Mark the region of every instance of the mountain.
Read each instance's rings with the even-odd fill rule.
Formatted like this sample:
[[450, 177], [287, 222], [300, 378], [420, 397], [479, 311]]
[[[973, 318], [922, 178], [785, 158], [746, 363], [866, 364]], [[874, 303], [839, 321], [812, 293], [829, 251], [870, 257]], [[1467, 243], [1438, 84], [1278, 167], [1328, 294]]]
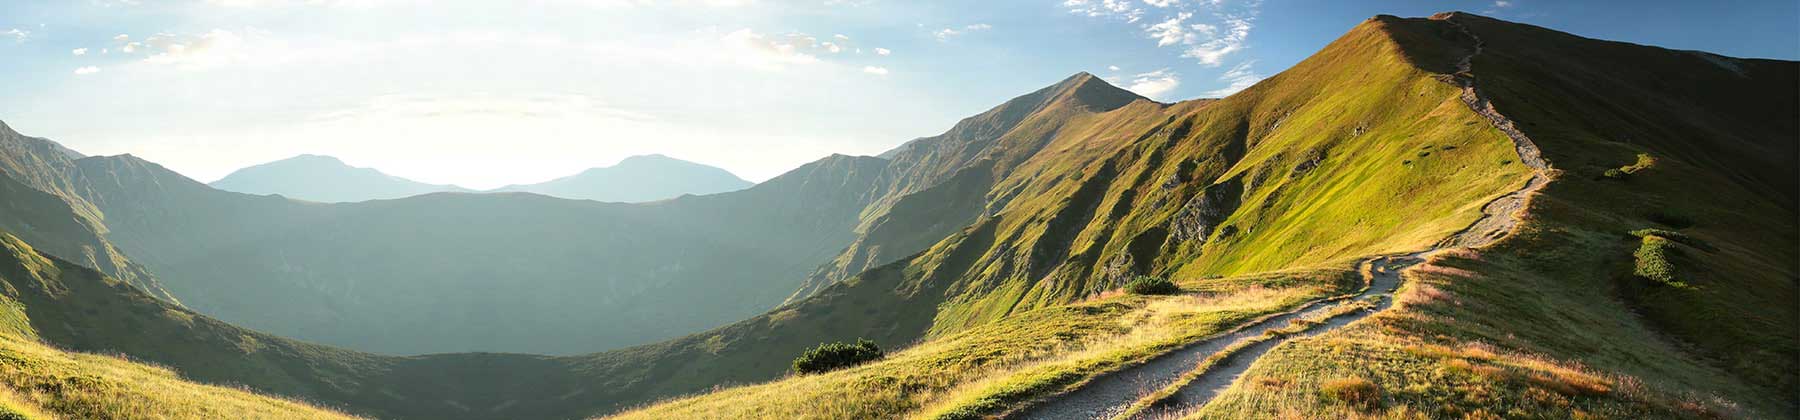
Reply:
[[[683, 367], [651, 387], [687, 389], [709, 381], [752, 384], [670, 401], [622, 414], [626, 418], [779, 417], [828, 413], [848, 417], [976, 418], [1013, 415], [1086, 386], [1254, 318], [1349, 288], [1291, 270], [1354, 272], [1366, 258], [1450, 247], [1407, 272], [1393, 308], [1340, 329], [1273, 348], [1249, 369], [1203, 407], [1150, 399], [1136, 402], [1203, 419], [1277, 413], [1302, 419], [1388, 415], [1654, 418], [1793, 414], [1795, 336], [1796, 254], [1797, 72], [1795, 62], [1746, 59], [1597, 40], [1458, 12], [1427, 18], [1374, 17], [1291, 69], [1220, 101], [1152, 110], [1150, 128], [1101, 123], [1105, 134], [1052, 142], [986, 190], [957, 195], [980, 201], [938, 208], [987, 208], [968, 225], [916, 253], [822, 286], [763, 316], [665, 344], [639, 365]], [[829, 374], [782, 377], [785, 361], [814, 344], [862, 337], [905, 348], [879, 363]], [[1684, 282], [1672, 287], [1632, 273], [1647, 258], [1634, 232], [1647, 227], [1682, 239], [1668, 251]], [[1108, 292], [1136, 274], [1167, 276], [1204, 296], [1140, 297]], [[1476, 228], [1486, 212], [1524, 212], [1522, 225], [1484, 234], [1501, 242], [1472, 249], [1445, 240]], [[1381, 393], [1365, 406], [1333, 400], [1333, 383], [1360, 383]], [[1127, 384], [1128, 402], [1149, 390]], [[1175, 377], [1195, 366], [1175, 362]]]
[[[0, 233], [0, 303], [0, 352], [7, 362], [0, 369], [0, 379], [11, 391], [0, 397], [0, 415], [9, 418], [89, 418], [93, 419], [164, 418], [353, 418], [341, 413], [230, 386], [199, 384], [190, 379], [195, 373], [228, 370], [241, 373], [255, 371], [243, 368], [258, 358], [246, 356], [282, 348], [287, 340], [227, 326], [156, 298], [85, 267], [45, 255], [13, 235]], [[144, 358], [168, 356], [172, 351], [150, 351], [151, 346], [169, 346], [205, 342], [222, 351], [185, 354], [186, 360], [209, 359], [211, 364], [181, 363], [182, 372], [141, 362]], [[133, 357], [77, 353], [71, 349], [98, 351], [110, 349], [132, 350]]]
[[152, 274], [129, 258], [108, 239], [109, 232], [99, 209], [79, 197], [94, 187], [81, 181], [79, 164], [92, 159], [49, 140], [21, 135], [0, 121], [0, 175], [0, 199], [0, 228], [14, 232], [45, 250], [102, 271], [115, 278], [138, 287], [159, 298], [173, 302], [177, 301]]
[[98, 191], [91, 200], [109, 215], [114, 241], [168, 281], [166, 286], [191, 307], [226, 320], [288, 336], [369, 351], [399, 354], [462, 351], [499, 351], [568, 354], [649, 342], [703, 329], [766, 310], [782, 301], [804, 273], [846, 243], [869, 181], [885, 161], [837, 155], [809, 164], [749, 190], [644, 204], [607, 203], [515, 193], [481, 194], [438, 193], [392, 200], [324, 204], [216, 191], [148, 162], [123, 157], [106, 161], [117, 169], [90, 172], [117, 189]]
[[719, 168], [654, 154], [628, 157], [614, 166], [593, 168], [577, 174], [536, 184], [512, 185], [494, 190], [505, 192], [528, 192], [564, 198], [614, 202], [644, 202], [672, 198], [687, 194], [702, 195], [741, 190], [753, 184]]
[[[240, 169], [208, 185], [221, 190], [258, 195], [277, 194], [294, 199], [328, 203], [339, 203], [401, 198], [438, 192], [477, 192], [452, 185], [428, 184], [386, 174], [375, 169], [350, 166], [333, 157], [317, 155], [300, 155], [294, 157]], [[645, 202], [672, 198], [687, 194], [703, 195], [740, 190], [753, 185], [722, 169], [659, 155], [630, 156], [614, 166], [589, 169], [578, 174], [536, 184], [511, 185], [486, 192], [527, 192], [563, 198], [612, 202]]]
[[[73, 350], [115, 352], [176, 369], [197, 381], [234, 383], [384, 418], [564, 418], [613, 414], [626, 418], [1016, 418], [1100, 386], [1125, 400], [1071, 417], [1154, 410], [1193, 417], [1669, 418], [1792, 417], [1800, 357], [1800, 204], [1800, 62], [1735, 58], [1599, 40], [1463, 13], [1422, 18], [1373, 17], [1293, 67], [1227, 98], [1164, 104], [1142, 99], [1084, 73], [1026, 95], [879, 158], [832, 156], [742, 191], [638, 204], [564, 200], [528, 194], [432, 194], [395, 200], [330, 205], [218, 191], [131, 156], [82, 158], [68, 168], [18, 173], [32, 189], [68, 202], [33, 212], [48, 220], [90, 209], [103, 216], [106, 238], [155, 273], [197, 314], [113, 281], [59, 282], [8, 273], [9, 289], [44, 343]], [[336, 330], [307, 334], [401, 349], [416, 340], [444, 348], [480, 343], [577, 348], [624, 325], [694, 328], [733, 314], [699, 312], [731, 306], [747, 318], [699, 333], [627, 348], [566, 356], [478, 353], [389, 356], [315, 345], [240, 328], [202, 314], [296, 330], [304, 321]], [[881, 361], [821, 374], [789, 374], [793, 357], [821, 342], [873, 339], [889, 352]], [[1119, 287], [1139, 275], [1171, 278], [1184, 293], [1166, 296], [1123, 293]], [[1342, 319], [1292, 317], [1307, 308], [1381, 311]], [[1235, 328], [1267, 345], [1224, 346]], [[54, 162], [40, 147], [5, 161]], [[1127, 369], [1155, 369], [1170, 389]], [[341, 332], [392, 335], [397, 341], [331, 335]]]
[[333, 203], [399, 198], [435, 192], [464, 192], [471, 191], [456, 186], [428, 184], [386, 174], [374, 169], [349, 166], [335, 157], [305, 154], [240, 169], [208, 185], [222, 190], [259, 195], [277, 194], [300, 200]]

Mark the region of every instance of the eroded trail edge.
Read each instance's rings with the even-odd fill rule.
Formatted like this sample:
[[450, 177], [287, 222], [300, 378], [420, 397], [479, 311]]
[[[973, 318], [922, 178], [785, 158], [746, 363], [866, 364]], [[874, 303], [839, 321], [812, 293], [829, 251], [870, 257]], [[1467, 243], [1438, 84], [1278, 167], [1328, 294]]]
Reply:
[[[1430, 254], [1449, 249], [1481, 247], [1492, 243], [1509, 234], [1520, 222], [1520, 214], [1530, 196], [1549, 183], [1553, 171], [1536, 144], [1515, 126], [1514, 122], [1499, 112], [1479, 89], [1472, 71], [1472, 60], [1482, 52], [1485, 43], [1457, 19], [1458, 13], [1435, 14], [1431, 19], [1446, 22], [1474, 42], [1470, 52], [1458, 61], [1455, 73], [1439, 78], [1461, 89], [1460, 99], [1471, 109], [1512, 140], [1521, 163], [1532, 169], [1532, 174], [1522, 187], [1485, 203], [1480, 219], [1426, 250], [1409, 254], [1372, 257], [1364, 261], [1367, 288], [1349, 299], [1336, 300], [1333, 304], [1305, 306], [1301, 310], [1256, 321], [1228, 334], [1200, 340], [1145, 363], [1097, 377], [1084, 386], [1052, 400], [1012, 413], [1008, 418], [1047, 419], [1158, 418], [1182, 415], [1206, 406], [1217, 394], [1230, 387], [1253, 363], [1270, 350], [1297, 337], [1309, 337], [1331, 331], [1391, 307], [1391, 294], [1398, 288], [1404, 271], [1424, 261]], [[1329, 318], [1298, 333], [1264, 338], [1264, 333], [1288, 327], [1293, 320]], [[1333, 309], [1361, 299], [1372, 302], [1371, 310], [1344, 313]], [[1160, 390], [1165, 394], [1147, 408], [1131, 412], [1136, 402]], [[1200, 371], [1193, 370], [1197, 363], [1212, 357], [1223, 357]]]

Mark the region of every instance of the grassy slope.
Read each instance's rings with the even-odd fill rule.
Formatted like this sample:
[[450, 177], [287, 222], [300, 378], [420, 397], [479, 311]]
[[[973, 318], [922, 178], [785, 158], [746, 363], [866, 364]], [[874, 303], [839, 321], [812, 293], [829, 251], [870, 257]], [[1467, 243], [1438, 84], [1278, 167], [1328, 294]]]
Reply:
[[41, 254], [9, 233], [0, 236], [0, 281], [4, 282], [5, 295], [0, 304], [0, 375], [0, 415], [11, 414], [32, 418], [120, 419], [131, 418], [210, 418], [219, 419], [274, 418], [312, 419], [349, 417], [302, 403], [240, 389], [189, 382], [171, 369], [113, 356], [77, 353], [61, 350], [41, 342], [38, 334], [59, 334], [58, 330], [75, 328], [75, 324], [38, 319], [25, 303], [41, 297], [87, 293], [91, 290], [123, 290], [172, 311], [179, 311], [122, 284], [82, 267]]
[[[930, 331], [926, 349], [970, 331], [985, 331], [988, 322], [1010, 323], [1004, 315], [1033, 313], [1034, 308], [1056, 308], [1117, 286], [1117, 272], [1169, 273], [1184, 281], [1205, 283], [1205, 274], [1264, 271], [1286, 267], [1339, 266], [1362, 255], [1423, 248], [1476, 219], [1480, 202], [1523, 182], [1524, 166], [1510, 161], [1511, 143], [1462, 106], [1456, 90], [1412, 66], [1379, 28], [1359, 27], [1312, 59], [1241, 94], [1220, 101], [1158, 109], [1123, 108], [1093, 117], [1100, 120], [1061, 128], [1058, 138], [997, 184], [988, 196], [999, 210], [919, 254], [829, 287], [813, 297], [733, 328], [761, 331], [750, 344], [728, 340], [719, 359], [735, 362], [694, 365], [777, 370], [792, 354], [816, 341], [872, 337], [884, 343], [907, 343]], [[1236, 236], [1214, 231], [1210, 245], [1166, 239], [1184, 202], [1217, 181], [1241, 176], [1247, 205], [1227, 212], [1238, 229]], [[735, 403], [779, 413], [785, 398], [754, 402], [761, 392], [803, 393], [807, 383], [823, 387], [823, 380], [799, 379], [656, 406], [645, 413], [721, 410]], [[1000, 381], [999, 388], [967, 391], [966, 404], [946, 403], [945, 413], [976, 405], [1014, 385], [1036, 382], [1028, 373]], [[1413, 194], [1448, 198], [1424, 203], [1400, 202]], [[1271, 255], [1232, 251], [1238, 246], [1258, 247]], [[1428, 144], [1431, 158], [1417, 155]], [[1407, 212], [1370, 211], [1401, 207]], [[1312, 236], [1313, 229], [1333, 236]]]
[[[1487, 249], [1446, 255], [1410, 275], [1398, 308], [1350, 328], [1278, 348], [1198, 416], [1249, 417], [1253, 413], [1282, 413], [1294, 417], [1344, 416], [1358, 411], [1375, 416], [1606, 418], [1747, 416], [1787, 417], [1795, 411], [1797, 339], [1795, 199], [1796, 66], [1791, 62], [1711, 58], [1696, 53], [1584, 39], [1543, 29], [1464, 15], [1457, 17], [1489, 46], [1473, 64], [1480, 88], [1537, 143], [1563, 174], [1530, 203], [1528, 221], [1515, 236]], [[1677, 272], [1693, 289], [1672, 288], [1632, 276], [1632, 253], [1639, 242], [1625, 232], [1650, 227], [1673, 229], [1702, 240], [1707, 247], [1678, 245]], [[1355, 377], [1371, 379], [1382, 391], [1373, 408], [1357, 409], [1320, 393], [1322, 382]], [[1397, 38], [1430, 41], [1446, 31], [1444, 22], [1395, 19]], [[1632, 164], [1640, 152], [1655, 156], [1655, 164], [1623, 181], [1600, 177], [1606, 169]]]
[[1186, 283], [1187, 296], [1141, 296], [1112, 294], [1081, 303], [1031, 311], [911, 347], [868, 365], [821, 374], [791, 377], [763, 384], [732, 388], [702, 396], [677, 399], [621, 414], [619, 418], [894, 418], [911, 415], [958, 417], [987, 413], [1022, 400], [1039, 397], [1176, 348], [1177, 344], [1221, 332], [1247, 320], [1349, 289], [1358, 284], [1353, 271], [1319, 270]]
[[[947, 303], [937, 315], [933, 332], [948, 332], [1028, 309], [1067, 303], [1112, 287], [1132, 273], [1164, 274], [1182, 278], [1345, 263], [1361, 256], [1424, 248], [1477, 219], [1481, 203], [1524, 182], [1526, 168], [1513, 161], [1510, 141], [1460, 104], [1456, 91], [1408, 63], [1392, 42], [1371, 28], [1358, 28], [1295, 67], [1239, 94], [1175, 116], [1155, 131], [1127, 131], [1115, 126], [1094, 134], [1105, 146], [1055, 144], [995, 189], [1023, 191], [993, 220], [1000, 238], [949, 286]], [[1212, 230], [1209, 240], [1176, 240], [1170, 234], [1185, 202], [1208, 186], [1234, 181], [1243, 184], [1242, 203]], [[1412, 196], [1432, 196], [1434, 200], [1405, 200]], [[1107, 145], [1105, 138], [1129, 139]]]
[[[32, 203], [6, 203], [5, 212], [0, 212], [0, 226], [32, 242], [45, 251], [94, 268], [139, 287], [159, 298], [173, 302], [178, 301], [144, 267], [132, 261], [107, 238], [108, 228], [102, 223], [103, 215], [94, 205], [80, 198], [81, 192], [91, 190], [91, 186], [70, 175], [77, 172], [78, 155], [51, 141], [21, 135], [0, 121], [0, 174], [8, 178], [0, 188], [8, 197]], [[46, 198], [64, 200], [72, 217], [28, 222], [31, 217], [19, 213], [42, 210], [43, 206], [38, 203]], [[36, 189], [36, 194], [26, 193]]]
[[[890, 348], [922, 336], [938, 324], [941, 340], [954, 340], [1007, 325], [1006, 313], [1057, 319], [1070, 309], [1058, 306], [1109, 288], [1107, 271], [1175, 273], [1193, 289], [1224, 283], [1206, 281], [1197, 274], [1256, 271], [1257, 257], [1219, 258], [1221, 245], [1194, 246], [1147, 239], [1203, 187], [1244, 173], [1246, 205], [1231, 214], [1232, 224], [1243, 223], [1235, 240], [1215, 230], [1211, 241], [1245, 241], [1327, 267], [1363, 252], [1408, 245], [1366, 243], [1369, 237], [1396, 236], [1423, 244], [1474, 217], [1474, 205], [1494, 192], [1516, 185], [1518, 164], [1504, 165], [1504, 140], [1458, 107], [1453, 96], [1417, 69], [1393, 65], [1391, 46], [1361, 27], [1321, 55], [1340, 58], [1310, 60], [1290, 73], [1318, 72], [1303, 78], [1280, 75], [1242, 95], [1214, 104], [1186, 104], [1168, 107], [1145, 103], [1076, 119], [1039, 155], [1024, 160], [994, 187], [995, 217], [983, 218], [916, 256], [869, 271], [780, 310], [702, 334], [614, 352], [566, 358], [495, 354], [472, 354], [387, 358], [306, 345], [227, 326], [204, 317], [151, 305], [152, 298], [124, 298], [139, 315], [97, 320], [131, 328], [79, 326], [52, 342], [85, 350], [119, 349], [142, 358], [180, 367], [186, 375], [214, 381], [229, 381], [366, 408], [388, 417], [563, 417], [607, 411], [626, 403], [699, 390], [709, 385], [764, 381], [779, 375], [794, 354], [821, 341], [874, 337]], [[1755, 175], [1720, 176], [1703, 169], [1684, 170], [1682, 158], [1643, 172], [1628, 185], [1648, 184], [1650, 193], [1630, 192], [1619, 215], [1589, 216], [1620, 226], [1648, 223], [1644, 210], [1665, 207], [1638, 203], [1668, 203], [1687, 197], [1734, 199], [1753, 205], [1742, 209], [1698, 208], [1692, 217], [1708, 220], [1691, 228], [1692, 232], [1727, 251], [1718, 264], [1756, 278], [1774, 278], [1768, 295], [1750, 297], [1774, 301], [1792, 294], [1779, 283], [1784, 265], [1767, 256], [1792, 257], [1794, 252], [1777, 241], [1794, 230], [1777, 219], [1746, 218], [1735, 212], [1782, 215], [1782, 206], [1757, 205], [1758, 194], [1691, 188], [1687, 175], [1734, 185]], [[1358, 200], [1367, 205], [1406, 194], [1467, 197], [1468, 202], [1427, 204], [1457, 210], [1419, 224], [1417, 229], [1351, 230], [1322, 247], [1283, 239], [1284, 223], [1293, 215], [1337, 216], [1336, 224], [1305, 229], [1352, 225], [1371, 216], [1305, 199], [1316, 195]], [[1512, 319], [1539, 306], [1496, 306], [1481, 315], [1514, 322], [1471, 333], [1472, 326], [1439, 319], [1414, 331], [1441, 331], [1499, 339], [1530, 331], [1518, 325], [1558, 325], [1557, 318], [1572, 322], [1633, 322], [1616, 306], [1597, 305], [1584, 297], [1605, 296], [1608, 289], [1585, 289], [1587, 294], [1546, 292], [1572, 286], [1556, 273], [1537, 273], [1534, 282], [1482, 282], [1505, 287], [1489, 296], [1541, 296], [1540, 304], [1577, 311], [1599, 311], [1612, 319], [1560, 314], [1553, 318]], [[995, 386], [928, 384], [916, 394], [839, 406], [846, 410], [919, 410], [932, 400], [934, 410], [974, 404], [1015, 384], [1033, 384], [1050, 370], [1014, 370]], [[1545, 337], [1517, 339], [1528, 353], [1572, 352], [1607, 343], [1645, 344], [1615, 355], [1620, 366], [1643, 366], [1642, 358], [1680, 354], [1659, 350], [1641, 328], [1614, 335], [1599, 334], [1572, 344]], [[1414, 114], [1377, 113], [1374, 120], [1327, 118], [1341, 108], [1311, 107], [1314, 99], [1356, 110], [1370, 105], [1331, 95], [1333, 87], [1361, 87], [1345, 81], [1367, 81], [1390, 92], [1411, 92], [1393, 101]], [[1620, 239], [1621, 254], [1614, 256], [1602, 246], [1589, 255], [1586, 247], [1607, 244], [1595, 238], [1623, 237], [1609, 225], [1597, 224], [1574, 236], [1545, 239], [1571, 250], [1566, 267], [1595, 270], [1607, 261], [1628, 265], [1630, 242]], [[1757, 337], [1757, 317], [1745, 316], [1718, 293], [1737, 293], [1724, 286], [1707, 291], [1715, 297], [1675, 299], [1701, 306], [1709, 318], [1722, 320], [1730, 333], [1698, 336], [1738, 340]], [[1415, 180], [1392, 189], [1354, 189], [1326, 182], [1318, 174], [1371, 177], [1389, 173]], [[78, 320], [85, 309], [120, 297], [25, 306], [54, 312], [32, 318]], [[915, 349], [918, 358], [996, 347], [999, 341], [964, 341], [960, 351], [948, 341], [935, 341]], [[1431, 154], [1468, 170], [1449, 173], [1450, 166], [1421, 168], [1422, 173], [1400, 172], [1406, 159], [1425, 167], [1417, 155], [1425, 143], [1438, 148]], [[765, 395], [756, 392], [827, 392], [843, 383], [821, 379], [809, 386], [770, 384], [734, 395]], [[1690, 361], [1668, 365], [1677, 372], [1660, 375], [1703, 384], [1708, 367]], [[1622, 166], [1642, 148], [1675, 155], [1654, 145], [1631, 147], [1609, 143], [1599, 148], [1621, 152], [1619, 161], [1604, 164]], [[1053, 335], [1058, 331], [1112, 334], [1120, 329], [1084, 329], [1078, 317], [1041, 332]], [[1597, 184], [1588, 190], [1563, 193], [1571, 200], [1622, 190], [1613, 184]], [[1546, 153], [1563, 168], [1574, 172], [1563, 152], [1586, 157], [1589, 151], [1567, 152], [1546, 144]], [[1150, 249], [1148, 256], [1116, 266], [1110, 262], [1133, 249]], [[1711, 271], [1711, 262], [1676, 259], [1695, 264], [1696, 275], [1726, 278]], [[1004, 369], [1024, 369], [1020, 362], [1051, 356], [1022, 353]], [[1097, 304], [1149, 308], [1153, 303], [1100, 300]], [[1466, 177], [1458, 183], [1423, 184], [1433, 177]], [[1682, 312], [1640, 303], [1638, 307], [1668, 316]], [[1063, 359], [1071, 366], [1104, 366], [1084, 362], [1097, 359]], [[684, 403], [703, 410], [710, 396]], [[1282, 131], [1308, 120], [1294, 130], [1324, 135], [1306, 136]], [[185, 317], [194, 322], [188, 330], [163, 330], [178, 327]], [[1435, 120], [1439, 123], [1408, 126], [1403, 120]], [[767, 398], [770, 410], [793, 409]], [[1344, 57], [1373, 58], [1368, 67]], [[1768, 356], [1750, 362], [1782, 363], [1778, 357]], [[1752, 261], [1775, 270], [1743, 269]], [[1657, 183], [1670, 182], [1682, 195], [1667, 191]], [[1761, 233], [1749, 229], [1757, 225], [1776, 226]], [[1750, 186], [1739, 190], [1770, 191], [1768, 186]], [[1472, 282], [1442, 282], [1447, 289]], [[131, 311], [95, 311], [100, 314], [123, 315]], [[1530, 260], [1510, 264], [1515, 267], [1533, 267]], [[1667, 168], [1674, 177], [1654, 179]], [[1734, 390], [1728, 384], [1701, 389]], [[1555, 115], [1577, 115], [1565, 110], [1546, 112]], [[1587, 201], [1567, 208], [1586, 209]], [[1225, 322], [1198, 326], [1216, 329]], [[1308, 389], [1294, 381], [1296, 393]], [[1768, 317], [1781, 326], [1780, 314]], [[1458, 145], [1444, 154], [1443, 145]], [[200, 337], [185, 341], [169, 337]], [[1010, 299], [1020, 305], [1000, 305]]]

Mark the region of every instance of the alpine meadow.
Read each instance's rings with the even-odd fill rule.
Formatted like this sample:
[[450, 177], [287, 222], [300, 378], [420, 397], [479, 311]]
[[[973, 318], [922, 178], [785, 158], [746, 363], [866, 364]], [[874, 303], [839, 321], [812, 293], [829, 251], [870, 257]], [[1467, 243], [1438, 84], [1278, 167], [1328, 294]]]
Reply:
[[0, 67], [10, 79], [0, 136], [0, 419], [1631, 419], [1800, 418], [1800, 60], [1800, 6], [1782, 2], [1727, 4], [1467, 2], [1421, 8], [1404, 2], [1298, 4], [1276, 0], [1074, 0], [959, 3], [850, 0], [518, 2], [164, 0], [24, 3], [0, 6]]

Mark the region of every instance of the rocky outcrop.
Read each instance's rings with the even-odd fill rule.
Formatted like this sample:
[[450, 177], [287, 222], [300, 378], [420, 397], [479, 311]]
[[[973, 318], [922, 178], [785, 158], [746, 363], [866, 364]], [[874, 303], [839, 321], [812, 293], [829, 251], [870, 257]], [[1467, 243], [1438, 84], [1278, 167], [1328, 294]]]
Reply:
[[1244, 188], [1240, 177], [1235, 177], [1226, 181], [1211, 185], [1192, 197], [1181, 209], [1170, 223], [1170, 244], [1177, 245], [1192, 241], [1198, 244], [1204, 244], [1213, 231], [1239, 206]]

